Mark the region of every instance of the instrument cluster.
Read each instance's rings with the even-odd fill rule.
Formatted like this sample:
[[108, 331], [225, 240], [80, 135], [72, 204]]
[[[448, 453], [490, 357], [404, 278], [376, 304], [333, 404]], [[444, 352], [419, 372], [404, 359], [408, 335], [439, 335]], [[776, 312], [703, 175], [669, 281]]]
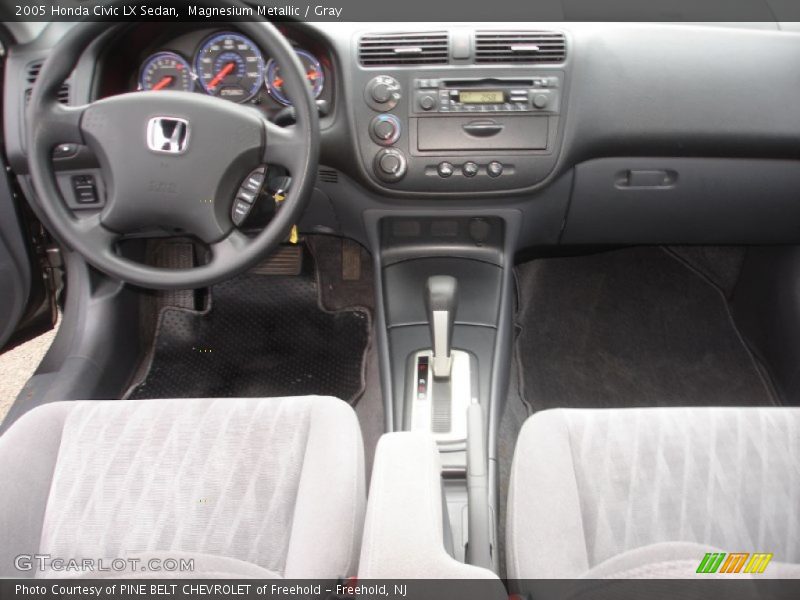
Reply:
[[[168, 90], [204, 93], [240, 103], [251, 101], [257, 102], [268, 98], [279, 106], [291, 106], [291, 102], [284, 91], [280, 67], [275, 60], [264, 55], [261, 49], [248, 37], [235, 31], [222, 31], [205, 35], [189, 55], [186, 50], [193, 40], [180, 39], [165, 47], [158, 48], [141, 61], [136, 86], [137, 90], [153, 92]], [[315, 98], [320, 99], [327, 91], [326, 81], [329, 70], [315, 53], [295, 44], [295, 50], [304, 68], [309, 85]]]

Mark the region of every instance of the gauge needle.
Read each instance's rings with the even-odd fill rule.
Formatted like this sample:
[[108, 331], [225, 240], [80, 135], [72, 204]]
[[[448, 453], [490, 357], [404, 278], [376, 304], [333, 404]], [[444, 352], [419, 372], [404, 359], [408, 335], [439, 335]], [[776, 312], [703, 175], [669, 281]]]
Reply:
[[209, 83], [208, 86], [209, 89], [213, 89], [224, 79], [233, 71], [236, 66], [236, 62], [228, 62], [220, 71]]
[[[316, 80], [319, 76], [319, 71], [311, 71], [306, 74], [308, 80], [312, 81]], [[283, 79], [279, 77], [276, 77], [273, 82], [273, 85], [278, 88], [281, 88], [283, 84]]]
[[171, 84], [173, 80], [173, 76], [165, 76], [155, 85], [153, 86], [152, 90], [155, 91], [161, 90]]

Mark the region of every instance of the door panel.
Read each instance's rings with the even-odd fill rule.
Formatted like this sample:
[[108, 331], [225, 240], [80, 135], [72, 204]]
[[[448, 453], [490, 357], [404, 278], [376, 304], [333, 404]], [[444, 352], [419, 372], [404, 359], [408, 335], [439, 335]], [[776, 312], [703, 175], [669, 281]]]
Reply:
[[[54, 327], [56, 311], [44, 281], [42, 269], [33, 249], [34, 234], [41, 229], [26, 206], [15, 199], [6, 167], [4, 146], [0, 146], [0, 250], [0, 353]], [[0, 86], [5, 84], [4, 61], [0, 65]], [[0, 87], [0, 99], [4, 97], [2, 87]], [[4, 108], [0, 100], [0, 109]]]

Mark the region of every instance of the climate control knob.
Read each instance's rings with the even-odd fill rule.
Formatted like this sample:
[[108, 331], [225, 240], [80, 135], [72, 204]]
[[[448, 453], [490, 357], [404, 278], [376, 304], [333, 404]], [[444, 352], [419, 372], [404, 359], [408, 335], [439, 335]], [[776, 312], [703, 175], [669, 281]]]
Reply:
[[373, 78], [367, 83], [364, 94], [365, 100], [370, 107], [377, 111], [385, 111], [392, 110], [397, 104], [401, 97], [401, 87], [399, 82], [393, 77], [384, 75], [380, 75]]
[[403, 152], [395, 148], [386, 148], [379, 151], [375, 157], [374, 162], [374, 170], [377, 177], [384, 181], [389, 183], [398, 181], [405, 176], [407, 169], [407, 161]]
[[374, 85], [371, 89], [371, 94], [374, 101], [380, 104], [383, 104], [391, 101], [392, 91], [389, 85], [385, 82], [379, 82]]
[[370, 124], [370, 134], [373, 140], [378, 144], [388, 146], [393, 144], [399, 139], [401, 132], [401, 125], [399, 120], [395, 115], [389, 114], [382, 114], [375, 117]]

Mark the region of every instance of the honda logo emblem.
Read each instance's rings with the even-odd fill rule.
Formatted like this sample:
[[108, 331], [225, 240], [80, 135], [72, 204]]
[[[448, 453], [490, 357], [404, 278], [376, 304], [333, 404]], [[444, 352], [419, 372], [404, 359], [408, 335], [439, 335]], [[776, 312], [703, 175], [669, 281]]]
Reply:
[[178, 118], [168, 117], [157, 117], [150, 119], [147, 129], [147, 143], [150, 150], [160, 153], [175, 154], [181, 154], [187, 150], [189, 138], [189, 125], [187, 120]]

